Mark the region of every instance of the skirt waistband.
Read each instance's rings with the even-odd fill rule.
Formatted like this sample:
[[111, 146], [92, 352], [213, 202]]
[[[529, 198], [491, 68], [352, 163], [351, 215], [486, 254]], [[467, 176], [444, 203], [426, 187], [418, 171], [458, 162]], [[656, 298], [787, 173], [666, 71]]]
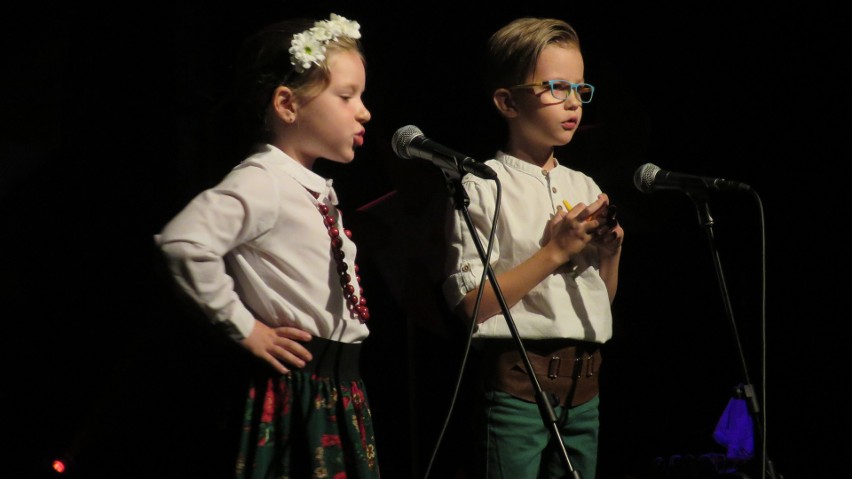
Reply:
[[352, 381], [360, 379], [360, 365], [361, 343], [344, 343], [314, 336], [310, 341], [302, 345], [312, 354], [313, 359], [307, 362], [304, 368], [295, 370], [322, 377], [329, 377], [345, 381]]

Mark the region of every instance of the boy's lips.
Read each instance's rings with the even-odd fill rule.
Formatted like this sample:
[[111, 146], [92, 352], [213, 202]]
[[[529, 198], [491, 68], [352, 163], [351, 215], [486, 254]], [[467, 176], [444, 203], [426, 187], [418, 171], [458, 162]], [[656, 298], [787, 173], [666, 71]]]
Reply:
[[577, 123], [576, 119], [572, 119], [562, 122], [561, 124], [562, 128], [568, 130], [572, 130], [576, 128], [577, 127]]
[[363, 145], [364, 141], [364, 131], [363, 131], [356, 134], [353, 141], [355, 146], [359, 147]]

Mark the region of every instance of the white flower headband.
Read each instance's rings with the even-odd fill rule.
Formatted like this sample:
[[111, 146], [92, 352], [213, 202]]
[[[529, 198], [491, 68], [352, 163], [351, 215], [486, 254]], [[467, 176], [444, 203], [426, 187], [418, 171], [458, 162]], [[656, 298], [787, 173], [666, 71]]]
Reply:
[[361, 36], [359, 24], [346, 18], [332, 13], [329, 20], [317, 21], [312, 28], [294, 35], [289, 50], [291, 63], [300, 74], [311, 67], [313, 63], [318, 65], [325, 60], [326, 46], [329, 42], [335, 41], [340, 37], [347, 37], [358, 40]]

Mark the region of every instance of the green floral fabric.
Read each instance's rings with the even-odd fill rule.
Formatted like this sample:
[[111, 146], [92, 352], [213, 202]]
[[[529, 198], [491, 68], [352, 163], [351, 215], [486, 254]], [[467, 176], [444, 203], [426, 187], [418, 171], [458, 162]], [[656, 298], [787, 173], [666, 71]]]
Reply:
[[340, 384], [329, 378], [295, 371], [282, 376], [270, 377], [256, 382], [249, 389], [237, 463], [236, 479], [374, 479], [380, 477], [377, 460], [372, 420], [363, 383], [359, 380]]

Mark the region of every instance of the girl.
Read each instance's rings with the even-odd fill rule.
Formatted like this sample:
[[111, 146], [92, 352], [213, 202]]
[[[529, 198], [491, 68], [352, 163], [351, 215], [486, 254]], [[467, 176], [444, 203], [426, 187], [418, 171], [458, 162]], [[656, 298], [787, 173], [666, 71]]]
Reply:
[[196, 196], [156, 237], [176, 281], [204, 312], [261, 361], [250, 390], [237, 465], [237, 477], [321, 477], [378, 478], [379, 474], [371, 416], [358, 367], [361, 343], [368, 335], [369, 313], [355, 266], [356, 249], [349, 230], [344, 229], [332, 183], [311, 170], [318, 157], [345, 164], [353, 161], [355, 149], [363, 144], [365, 127], [371, 116], [361, 99], [365, 86], [365, 67], [358, 23], [332, 13], [328, 21], [284, 21], [263, 29], [245, 43], [238, 63], [236, 83], [244, 118], [257, 141], [254, 151], [214, 187]]

